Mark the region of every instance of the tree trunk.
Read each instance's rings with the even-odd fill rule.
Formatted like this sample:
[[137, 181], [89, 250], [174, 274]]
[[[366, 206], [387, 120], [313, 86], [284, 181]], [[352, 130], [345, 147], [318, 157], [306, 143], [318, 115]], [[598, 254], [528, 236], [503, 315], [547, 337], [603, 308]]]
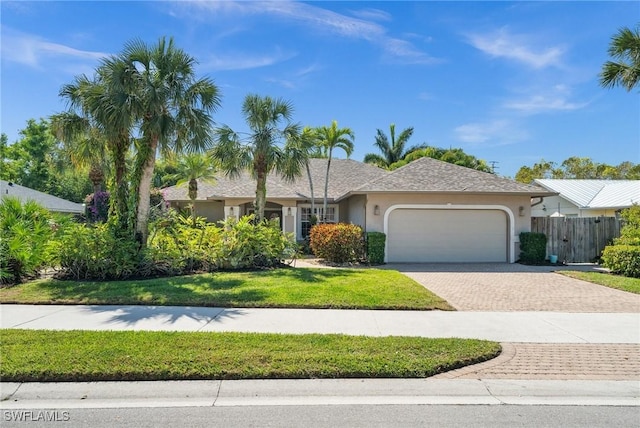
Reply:
[[308, 177], [310, 189], [311, 203], [311, 216], [315, 216], [315, 205], [314, 190], [311, 173], [309, 163], [307, 159], [305, 166], [306, 164], [306, 169]]
[[266, 173], [260, 171], [257, 175], [256, 200], [256, 207], [255, 205], [257, 220], [261, 222], [264, 218], [264, 211], [266, 203]]
[[148, 220], [150, 208], [150, 189], [155, 165], [156, 151], [158, 141], [157, 137], [152, 137], [147, 158], [144, 162], [140, 179], [138, 190], [138, 204], [136, 224], [136, 237], [142, 247], [146, 247], [148, 234]]
[[196, 226], [196, 219], [195, 202], [197, 198], [198, 187], [197, 186], [197, 180], [192, 178], [189, 182], [188, 189], [188, 195], [191, 201], [191, 208], [192, 222], [194, 229]]
[[128, 208], [129, 188], [125, 180], [126, 172], [126, 151], [128, 150], [129, 142], [128, 133], [120, 138], [113, 153], [113, 158], [115, 173], [115, 195], [113, 205], [119, 228], [119, 233], [129, 238], [133, 238], [132, 233], [130, 213]]
[[322, 222], [325, 223], [326, 221], [326, 217], [328, 205], [328, 189], [329, 175], [330, 167], [332, 156], [332, 151], [330, 148], [328, 151], [328, 158], [326, 174], [325, 181], [324, 196], [323, 201], [323, 205]]

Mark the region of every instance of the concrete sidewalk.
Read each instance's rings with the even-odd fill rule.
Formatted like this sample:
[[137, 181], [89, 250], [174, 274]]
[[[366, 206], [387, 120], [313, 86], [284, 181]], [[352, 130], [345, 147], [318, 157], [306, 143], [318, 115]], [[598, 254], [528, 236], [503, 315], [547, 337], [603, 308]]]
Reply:
[[160, 306], [128, 306], [0, 305], [0, 327], [6, 328], [73, 330], [77, 329], [96, 330], [209, 331], [263, 332], [303, 334], [308, 333], [334, 333], [354, 335], [381, 336], [459, 337], [492, 340], [502, 342], [537, 343], [563, 343], [567, 344], [594, 343], [640, 344], [640, 315], [636, 313], [569, 313], [547, 312], [474, 312], [350, 310], [270, 309], [182, 307]]
[[0, 383], [2, 398], [0, 409], [64, 409], [85, 408], [255, 406], [376, 405], [418, 404], [461, 405], [569, 405], [640, 406], [640, 383], [636, 381], [579, 381], [483, 380], [443, 380], [430, 378], [426, 379], [354, 379], [195, 381], [54, 383]]

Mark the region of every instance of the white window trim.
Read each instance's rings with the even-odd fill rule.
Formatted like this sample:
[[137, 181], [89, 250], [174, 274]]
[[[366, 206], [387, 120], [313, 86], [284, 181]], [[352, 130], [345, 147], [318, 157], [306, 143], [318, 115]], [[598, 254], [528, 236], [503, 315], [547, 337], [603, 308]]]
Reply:
[[[302, 204], [298, 204], [297, 206], [299, 210], [297, 218], [296, 235], [296, 239], [302, 239], [302, 209], [307, 208], [311, 209], [311, 204], [306, 203]], [[335, 220], [334, 223], [339, 223], [339, 204], [327, 204], [327, 208], [334, 208], [334, 216]], [[316, 203], [315, 205], [316, 211], [323, 209], [323, 203]]]

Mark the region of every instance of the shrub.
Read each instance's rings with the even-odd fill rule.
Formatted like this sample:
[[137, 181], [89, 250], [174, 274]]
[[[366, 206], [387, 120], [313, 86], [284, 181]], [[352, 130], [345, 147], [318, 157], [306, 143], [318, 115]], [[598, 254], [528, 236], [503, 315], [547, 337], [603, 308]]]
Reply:
[[169, 210], [151, 224], [151, 231], [148, 245], [149, 257], [162, 273], [169, 274], [178, 274], [196, 271], [212, 271], [217, 269], [217, 256], [220, 239], [220, 229], [212, 224], [207, 224], [203, 218], [197, 218], [194, 226], [192, 217], [180, 214], [174, 210]]
[[603, 264], [613, 272], [619, 274], [630, 277], [640, 278], [640, 246], [632, 245], [615, 245], [605, 247], [602, 257]]
[[520, 240], [520, 260], [526, 263], [540, 263], [544, 262], [546, 254], [546, 245], [547, 239], [545, 235], [541, 233], [527, 232], [523, 232], [519, 234]]
[[85, 215], [88, 221], [93, 222], [103, 222], [107, 221], [108, 215], [110, 194], [106, 191], [99, 191], [88, 195], [85, 199]]
[[625, 223], [621, 231], [621, 237], [614, 240], [614, 245], [605, 247], [602, 257], [603, 265], [608, 268], [613, 272], [626, 276], [640, 278], [640, 205], [634, 204], [633, 206], [622, 211], [620, 216], [624, 219]]
[[50, 260], [49, 243], [54, 234], [55, 226], [54, 216], [46, 209], [33, 201], [28, 201], [23, 204], [20, 200], [14, 197], [4, 197], [0, 203], [0, 283], [21, 283], [25, 278], [37, 275], [39, 269], [49, 265]]
[[199, 270], [212, 271], [218, 269], [247, 269], [277, 266], [283, 259], [292, 257], [298, 248], [292, 236], [282, 234], [277, 221], [267, 222], [256, 222], [254, 216], [243, 217], [239, 220], [232, 218], [222, 222], [220, 227], [206, 222], [201, 218], [196, 219], [195, 228], [191, 218], [179, 214], [172, 209], [163, 218], [152, 224], [149, 246], [150, 258], [158, 265], [163, 266], [164, 270], [177, 273], [186, 273]]
[[621, 216], [624, 221], [624, 224], [621, 230], [621, 236], [613, 241], [615, 245], [633, 245], [640, 246], [640, 205], [635, 204], [629, 208], [622, 210]]
[[367, 258], [370, 264], [383, 264], [385, 256], [385, 245], [386, 235], [381, 232], [367, 232], [366, 236], [367, 248]]
[[277, 266], [283, 259], [293, 257], [298, 247], [292, 234], [282, 234], [277, 218], [271, 221], [255, 222], [255, 216], [251, 215], [238, 219], [230, 218], [221, 223], [222, 227], [220, 244], [218, 256], [218, 266], [227, 269], [240, 269], [270, 267]]
[[357, 261], [361, 259], [363, 251], [363, 232], [361, 227], [353, 224], [337, 223], [339, 224], [320, 224], [313, 226], [310, 232], [310, 245], [311, 249], [316, 256], [334, 263], [341, 263]]
[[137, 243], [132, 239], [120, 237], [111, 222], [88, 225], [82, 224], [73, 224], [66, 228], [59, 238], [54, 242], [56, 259], [60, 267], [64, 270], [63, 275], [75, 279], [96, 279], [100, 280], [115, 279], [123, 279], [136, 275], [142, 257]]

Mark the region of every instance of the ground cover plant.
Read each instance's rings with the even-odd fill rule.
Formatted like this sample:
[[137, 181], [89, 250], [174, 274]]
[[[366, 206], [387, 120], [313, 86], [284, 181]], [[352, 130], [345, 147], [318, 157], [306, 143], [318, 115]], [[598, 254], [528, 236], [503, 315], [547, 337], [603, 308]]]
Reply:
[[336, 378], [421, 378], [490, 359], [498, 355], [501, 349], [499, 343], [469, 339], [443, 339], [404, 337], [372, 337], [337, 335], [296, 335], [237, 333], [190, 333], [180, 332], [6, 330], [0, 330], [2, 363], [0, 373], [3, 381], [22, 382], [41, 381], [170, 380], [219, 379]]
[[558, 273], [574, 278], [609, 287], [637, 294], [640, 294], [640, 278], [636, 278], [626, 277], [619, 275], [597, 272], [567, 271], [558, 271]]
[[454, 310], [446, 302], [411, 279], [394, 270], [364, 269], [283, 268], [258, 271], [222, 272], [142, 280], [108, 281], [103, 282], [81, 281], [64, 281], [52, 279], [34, 281], [13, 287], [0, 289], [0, 303], [49, 304], [135, 304], [194, 306], [241, 307], [324, 308], [357, 309]]

